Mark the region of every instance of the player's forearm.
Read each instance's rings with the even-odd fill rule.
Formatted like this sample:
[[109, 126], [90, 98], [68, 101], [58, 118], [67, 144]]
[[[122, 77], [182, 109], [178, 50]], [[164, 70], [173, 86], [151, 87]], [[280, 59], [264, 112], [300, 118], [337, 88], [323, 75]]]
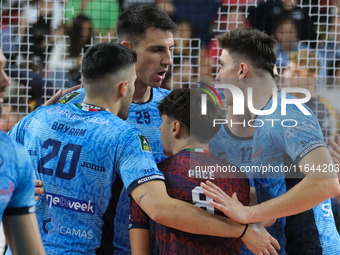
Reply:
[[132, 198], [135, 200], [148, 216], [156, 222], [182, 231], [191, 233], [224, 237], [239, 237], [242, 233], [245, 226], [235, 222], [225, 217], [217, 216], [209, 213], [191, 204], [175, 199], [169, 197], [166, 191], [165, 185], [163, 181], [151, 181], [141, 185], [134, 189], [131, 193]]
[[13, 255], [23, 255], [27, 254], [44, 255], [45, 253], [43, 245], [41, 239], [38, 225], [37, 220], [35, 214], [25, 214], [27, 215], [13, 216], [4, 216], [3, 219], [4, 232], [10, 248]]
[[241, 235], [245, 227], [245, 226], [225, 217], [214, 215], [203, 210], [191, 204], [175, 199], [170, 198], [166, 203], [157, 206], [157, 212], [151, 214], [151, 218], [155, 221], [166, 226], [181, 230], [182, 231], [194, 234], [209, 235], [213, 236], [228, 237], [233, 237], [237, 238]]
[[320, 147], [307, 154], [299, 163], [299, 168], [307, 175], [304, 179], [284, 194], [276, 198], [255, 206], [251, 208], [251, 221], [253, 222], [264, 221], [300, 213], [312, 208], [330, 197], [337, 196], [340, 192], [339, 182], [337, 177], [337, 173], [331, 157], [327, 149], [323, 147]]
[[260, 222], [292, 215], [300, 213], [310, 209], [314, 207], [330, 197], [334, 196], [336, 190], [337, 180], [333, 178], [325, 178], [321, 179], [313, 178], [304, 178], [301, 182], [284, 194], [278, 197], [273, 199], [251, 207], [251, 215], [250, 222]]
[[130, 239], [131, 251], [131, 255], [149, 255], [150, 253], [150, 249], [149, 230], [147, 229], [142, 229], [134, 228], [129, 230]]

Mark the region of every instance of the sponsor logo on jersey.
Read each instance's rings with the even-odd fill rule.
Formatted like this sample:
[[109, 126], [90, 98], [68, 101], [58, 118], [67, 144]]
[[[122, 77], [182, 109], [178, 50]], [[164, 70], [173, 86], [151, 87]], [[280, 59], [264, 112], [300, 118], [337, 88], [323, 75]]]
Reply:
[[151, 152], [151, 148], [149, 143], [146, 137], [142, 135], [138, 135], [139, 141], [140, 139], [140, 144], [142, 151], [146, 151]]
[[63, 104], [65, 104], [72, 100], [81, 94], [82, 93], [78, 92], [74, 91], [75, 92], [72, 92], [66, 95], [61, 99], [60, 99], [58, 103]]
[[91, 200], [87, 201], [78, 200], [73, 198], [68, 197], [57, 194], [50, 193], [46, 193], [46, 194], [45, 198], [50, 209], [53, 206], [61, 208], [63, 208], [77, 212], [93, 214], [95, 213], [95, 203], [91, 202]]
[[71, 120], [81, 120], [84, 122], [90, 122], [102, 125], [109, 125], [109, 120], [99, 118], [95, 117], [88, 117], [90, 116], [84, 117], [80, 116], [71, 112], [67, 110], [60, 110], [58, 113], [63, 116]]
[[100, 166], [93, 163], [87, 162], [84, 161], [80, 166], [83, 167], [97, 171], [101, 172], [105, 172], [106, 170], [104, 166]]
[[151, 176], [150, 176], [139, 179], [137, 183], [138, 183], [138, 185], [142, 184], [149, 181], [156, 180], [163, 180], [165, 179], [164, 176], [160, 175], [153, 175]]
[[52, 218], [48, 218], [44, 220], [43, 221], [42, 226], [41, 228], [43, 233], [47, 235], [54, 235], [59, 234], [63, 235], [76, 236], [76, 237], [89, 239], [89, 240], [93, 238], [93, 231], [91, 230], [86, 230], [72, 227], [62, 226]]
[[333, 219], [331, 218], [335, 217], [333, 215], [332, 208], [330, 203], [322, 203], [322, 209], [324, 217], [329, 218]]

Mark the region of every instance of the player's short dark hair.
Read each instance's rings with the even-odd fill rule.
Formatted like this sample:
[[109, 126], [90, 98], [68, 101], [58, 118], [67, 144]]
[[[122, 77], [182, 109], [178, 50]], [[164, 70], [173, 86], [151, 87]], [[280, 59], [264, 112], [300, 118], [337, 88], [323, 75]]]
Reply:
[[277, 43], [276, 39], [272, 36], [267, 35], [266, 33], [256, 29], [250, 28], [243, 28], [241, 29], [235, 29], [222, 34], [217, 35], [216, 38], [218, 39], [219, 45], [222, 49], [228, 50], [230, 55], [235, 59], [244, 59], [249, 60], [254, 68], [265, 70], [268, 71], [274, 78], [273, 69], [276, 62], [276, 51]]
[[133, 5], [125, 10], [118, 18], [116, 26], [118, 38], [119, 42], [126, 40], [130, 41], [134, 46], [137, 46], [139, 42], [145, 36], [147, 28], [153, 27], [172, 32], [174, 34], [177, 28], [177, 26], [168, 15], [164, 12], [154, 7], [145, 5]]
[[[173, 91], [166, 97], [162, 100], [158, 107], [161, 115], [165, 115], [169, 118], [174, 120], [178, 120], [182, 124], [187, 127], [189, 134], [201, 142], [208, 142], [218, 131], [220, 127], [219, 125], [213, 126], [213, 120], [223, 118], [222, 112], [220, 108], [215, 103], [212, 98], [203, 91], [197, 88], [181, 88]], [[201, 97], [202, 93], [207, 95], [207, 115], [202, 115], [201, 112], [202, 105], [201, 104]]]
[[109, 74], [114, 74], [124, 69], [129, 67], [137, 61], [137, 55], [135, 51], [124, 46], [120, 44], [108, 42], [109, 43], [100, 43], [90, 47], [84, 55], [82, 61], [82, 74], [84, 79], [93, 80], [97, 79]]

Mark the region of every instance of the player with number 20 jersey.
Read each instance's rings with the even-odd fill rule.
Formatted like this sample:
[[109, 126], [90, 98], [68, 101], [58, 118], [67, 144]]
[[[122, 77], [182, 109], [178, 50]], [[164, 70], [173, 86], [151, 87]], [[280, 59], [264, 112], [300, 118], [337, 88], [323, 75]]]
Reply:
[[[71, 103], [39, 108], [21, 121], [10, 131], [10, 135], [20, 143], [24, 143], [31, 156], [38, 179], [44, 182], [46, 192], [37, 204], [37, 215], [44, 245], [48, 254], [64, 251], [75, 254], [94, 254], [105, 248], [104, 233], [106, 225], [103, 217], [112, 201], [116, 206], [118, 198], [111, 194], [118, 195], [122, 186], [118, 184], [120, 176], [128, 192], [144, 182], [157, 179], [163, 180], [164, 178], [154, 162], [149, 144], [144, 136], [139, 134], [137, 130], [113, 114], [105, 110], [93, 111], [81, 107], [77, 104]], [[108, 244], [112, 246], [112, 240], [107, 240]], [[51, 168], [52, 164], [58, 168]]]

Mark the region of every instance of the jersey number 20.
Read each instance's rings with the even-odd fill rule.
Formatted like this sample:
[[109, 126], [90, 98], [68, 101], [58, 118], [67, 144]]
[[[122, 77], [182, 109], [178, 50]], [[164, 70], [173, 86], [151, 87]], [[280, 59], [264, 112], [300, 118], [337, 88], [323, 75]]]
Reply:
[[[66, 144], [62, 149], [59, 158], [58, 162], [55, 176], [64, 179], [69, 180], [75, 177], [76, 173], [76, 170], [79, 159], [82, 146], [73, 144]], [[61, 148], [61, 142], [53, 139], [49, 139], [44, 142], [42, 147], [46, 149], [52, 146], [52, 151], [45, 156], [40, 159], [38, 165], [38, 172], [47, 175], [53, 175], [53, 169], [44, 167], [45, 164], [52, 159], [58, 156], [59, 152]], [[72, 152], [70, 167], [69, 171], [64, 171], [65, 164], [67, 159], [70, 152]]]

